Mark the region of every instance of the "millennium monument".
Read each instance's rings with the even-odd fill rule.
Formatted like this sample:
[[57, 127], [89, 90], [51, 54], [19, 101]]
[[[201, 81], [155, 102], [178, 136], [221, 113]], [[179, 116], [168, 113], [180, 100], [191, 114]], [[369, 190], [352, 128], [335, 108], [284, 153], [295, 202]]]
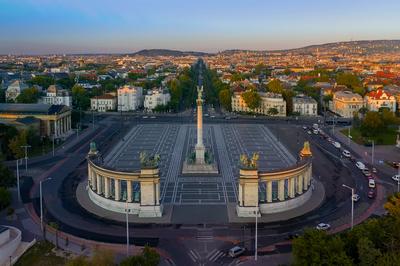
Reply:
[[[199, 84], [197, 87], [198, 96], [196, 101], [197, 105], [197, 140], [196, 144], [194, 148], [194, 152], [189, 155], [189, 158], [187, 158], [183, 165], [182, 172], [184, 174], [218, 174], [218, 168], [216, 163], [211, 153], [211, 151], [207, 151], [203, 142], [203, 97], [202, 99], [203, 91], [203, 86]], [[199, 80], [201, 81], [201, 76], [199, 76]]]

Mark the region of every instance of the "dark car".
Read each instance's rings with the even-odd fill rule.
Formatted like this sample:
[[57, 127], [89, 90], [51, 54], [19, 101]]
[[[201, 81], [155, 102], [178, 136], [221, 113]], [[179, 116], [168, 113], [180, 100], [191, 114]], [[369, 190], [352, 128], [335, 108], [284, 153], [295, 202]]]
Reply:
[[368, 198], [372, 199], [375, 198], [376, 194], [376, 193], [375, 189], [370, 189], [368, 192]]

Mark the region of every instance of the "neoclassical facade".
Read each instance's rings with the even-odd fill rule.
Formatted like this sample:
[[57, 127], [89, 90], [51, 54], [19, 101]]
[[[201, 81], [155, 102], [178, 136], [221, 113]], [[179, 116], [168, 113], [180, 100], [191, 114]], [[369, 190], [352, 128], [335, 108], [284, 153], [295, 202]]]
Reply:
[[306, 142], [300, 154], [300, 159], [298, 163], [290, 168], [273, 171], [259, 171], [255, 168], [249, 169], [244, 168], [240, 169], [240, 175], [238, 185], [238, 202], [236, 210], [239, 217], [254, 217], [256, 213], [259, 215], [286, 211], [297, 207], [305, 203], [311, 197], [312, 189], [310, 189], [312, 182], [312, 163], [311, 158], [312, 156], [308, 142]]
[[87, 158], [88, 160], [88, 180], [87, 189], [91, 200], [97, 205], [105, 209], [117, 212], [125, 213], [127, 211], [132, 214], [136, 214], [140, 217], [162, 217], [162, 206], [160, 203], [160, 180], [158, 167], [145, 167], [136, 172], [123, 172], [105, 168], [101, 166], [101, 160], [94, 143], [91, 143], [91, 148]]

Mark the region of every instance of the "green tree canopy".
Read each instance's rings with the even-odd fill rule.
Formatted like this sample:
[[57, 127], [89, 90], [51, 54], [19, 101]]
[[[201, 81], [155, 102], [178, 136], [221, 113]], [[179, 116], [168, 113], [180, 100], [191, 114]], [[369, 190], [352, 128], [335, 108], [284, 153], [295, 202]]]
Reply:
[[153, 249], [147, 246], [146, 245], [142, 251], [142, 254], [134, 256], [131, 256], [125, 259], [121, 262], [120, 266], [156, 266], [159, 264], [160, 260], [160, 255]]
[[20, 147], [27, 144], [28, 138], [28, 131], [26, 130], [21, 130], [14, 138], [10, 140], [9, 145], [9, 147], [12, 152], [14, 156], [14, 158], [23, 158], [24, 156], [24, 149]]
[[228, 89], [224, 89], [219, 92], [219, 101], [222, 107], [229, 111], [231, 110], [231, 99], [232, 95], [230, 90]]
[[16, 101], [16, 102], [21, 103], [37, 103], [37, 102], [39, 98], [40, 94], [37, 88], [33, 87], [32, 88], [28, 88], [24, 90], [17, 96]]
[[267, 112], [269, 114], [267, 115], [275, 116], [275, 115], [279, 114], [279, 112], [277, 108], [269, 108]]
[[261, 103], [261, 98], [257, 92], [258, 91], [252, 90], [247, 90], [246, 92], [242, 93], [242, 97], [247, 106], [252, 110], [256, 109], [256, 108], [260, 107]]
[[81, 86], [77, 84], [73, 86], [72, 91], [72, 97], [73, 103], [75, 106], [84, 110], [88, 109], [90, 106], [90, 98], [86, 90]]
[[33, 78], [27, 82], [32, 85], [38, 85], [45, 89], [46, 89], [51, 85], [55, 84], [55, 80], [51, 77], [47, 76], [37, 76]]
[[275, 80], [270, 81], [267, 85], [269, 91], [275, 93], [282, 94], [282, 93], [284, 89], [281, 81], [277, 79], [273, 79]]

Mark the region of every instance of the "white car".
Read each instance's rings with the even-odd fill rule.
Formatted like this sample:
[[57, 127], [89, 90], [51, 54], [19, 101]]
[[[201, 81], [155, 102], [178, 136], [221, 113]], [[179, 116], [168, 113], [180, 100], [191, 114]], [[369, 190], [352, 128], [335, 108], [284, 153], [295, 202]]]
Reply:
[[392, 176], [392, 178], [393, 180], [398, 182], [400, 178], [400, 175], [396, 175]]
[[237, 246], [234, 247], [229, 250], [229, 256], [233, 258], [238, 256], [244, 253], [245, 252], [245, 248]]
[[312, 133], [309, 129], [307, 132], [310, 136]]
[[351, 156], [350, 152], [347, 150], [345, 150], [342, 152], [343, 156], [344, 156], [348, 158], [352, 157]]
[[333, 142], [333, 146], [339, 149], [341, 148], [341, 144], [338, 142]]
[[369, 188], [375, 188], [376, 187], [375, 180], [373, 179], [369, 179], [368, 184]]
[[319, 223], [316, 227], [317, 230], [321, 230], [325, 231], [330, 229], [330, 225], [325, 223]]
[[360, 196], [358, 194], [354, 194], [352, 197], [352, 199], [354, 202], [358, 202], [360, 200]]
[[315, 135], [319, 134], [319, 131], [316, 129], [314, 129], [313, 132]]
[[361, 170], [365, 169], [365, 165], [361, 162], [359, 161], [357, 161], [355, 165], [356, 165], [357, 168]]

